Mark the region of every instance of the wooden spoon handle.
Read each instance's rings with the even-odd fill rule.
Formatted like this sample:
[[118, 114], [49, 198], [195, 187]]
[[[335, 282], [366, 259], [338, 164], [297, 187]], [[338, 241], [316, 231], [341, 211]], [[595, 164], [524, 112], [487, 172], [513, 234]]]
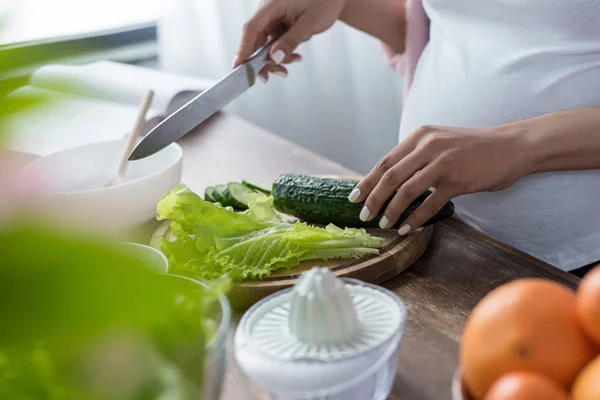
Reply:
[[143, 100], [140, 106], [134, 127], [129, 136], [118, 169], [118, 177], [123, 178], [128, 165], [128, 158], [133, 150], [138, 138], [141, 136], [145, 122], [145, 118], [153, 98], [154, 94], [153, 90], [149, 90]]

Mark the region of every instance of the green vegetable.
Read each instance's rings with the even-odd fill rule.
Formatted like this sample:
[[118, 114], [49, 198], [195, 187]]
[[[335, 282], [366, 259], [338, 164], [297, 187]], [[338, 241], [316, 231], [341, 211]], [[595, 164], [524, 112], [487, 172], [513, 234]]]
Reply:
[[213, 187], [208, 187], [205, 189], [204, 196], [204, 200], [210, 202], [217, 202], [216, 198], [215, 200], [214, 194], [215, 188]]
[[356, 257], [379, 254], [379, 249], [383, 244], [383, 239], [371, 236], [361, 229], [342, 229], [332, 226], [321, 228], [298, 222], [293, 224], [282, 221], [272, 207], [272, 197], [258, 193], [246, 195], [249, 208], [245, 213], [235, 213], [203, 200], [182, 184], [164, 196], [158, 205], [157, 215], [159, 220], [171, 219], [171, 239], [164, 238], [160, 242], [160, 246], [169, 259], [171, 269], [177, 273], [204, 279], [213, 279], [227, 274], [236, 280], [261, 278], [280, 268], [291, 268], [306, 260]]
[[[296, 217], [302, 220], [323, 225], [331, 223], [336, 225], [350, 227], [378, 227], [379, 221], [383, 215], [383, 211], [391, 199], [386, 203], [377, 217], [365, 223], [358, 218], [363, 204], [356, 204], [348, 201], [348, 196], [359, 182], [355, 180], [348, 180], [314, 177], [302, 175], [283, 174], [273, 184], [274, 205], [277, 210]], [[398, 228], [401, 224], [432, 192], [428, 191], [417, 198], [403, 213], [394, 227]], [[452, 202], [448, 202], [439, 212], [425, 224], [429, 225], [452, 216], [454, 212], [454, 206]]]
[[272, 183], [267, 184], [249, 180], [243, 180], [242, 183], [249, 188], [254, 190], [257, 191], [270, 195], [272, 190]]
[[234, 182], [227, 183], [227, 190], [225, 194], [226, 195], [228, 204], [230, 204], [236, 209], [240, 210], [244, 210], [248, 209], [248, 204], [246, 200], [246, 195], [250, 194], [255, 193], [255, 191], [242, 184]]
[[236, 210], [243, 211], [248, 209], [246, 198], [246, 195], [251, 193], [260, 192], [266, 194], [270, 194], [271, 189], [271, 185], [267, 185], [259, 183], [244, 180], [243, 183], [233, 182], [228, 183], [206, 188], [204, 194], [204, 200], [214, 203], [219, 203], [226, 207], [231, 207]]
[[216, 186], [213, 192], [213, 196], [214, 200], [224, 206], [231, 206], [231, 204], [228, 204], [226, 192], [227, 188], [225, 184], [220, 184]]

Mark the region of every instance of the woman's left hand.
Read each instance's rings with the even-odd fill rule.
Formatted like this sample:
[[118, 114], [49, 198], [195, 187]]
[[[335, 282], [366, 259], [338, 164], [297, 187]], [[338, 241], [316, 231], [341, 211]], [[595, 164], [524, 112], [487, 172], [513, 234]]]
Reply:
[[393, 226], [401, 215], [416, 198], [430, 188], [435, 188], [434, 192], [410, 215], [400, 228], [400, 234], [404, 235], [421, 226], [437, 213], [448, 201], [457, 196], [470, 193], [486, 191], [497, 191], [507, 188], [528, 172], [527, 157], [518, 127], [509, 125], [492, 128], [462, 128], [423, 126], [396, 147], [378, 162], [374, 169], [361, 181], [349, 196], [349, 200], [356, 203], [365, 202], [360, 215], [361, 220], [368, 221], [376, 217], [387, 200], [394, 196], [384, 212], [379, 224], [383, 228]]

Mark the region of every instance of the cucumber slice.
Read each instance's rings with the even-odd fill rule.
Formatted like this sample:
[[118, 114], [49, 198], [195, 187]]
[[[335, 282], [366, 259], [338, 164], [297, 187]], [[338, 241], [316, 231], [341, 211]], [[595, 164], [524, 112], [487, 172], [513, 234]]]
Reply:
[[257, 191], [270, 195], [272, 191], [272, 183], [267, 183], [269, 184], [248, 180], [243, 180], [242, 183], [247, 187], [256, 191]]
[[215, 188], [213, 187], [208, 187], [205, 189], [204, 196], [204, 200], [210, 202], [216, 202], [214, 195]]
[[244, 185], [240, 183], [235, 182], [231, 182], [227, 184], [227, 194], [226, 192], [228, 203], [230, 204], [235, 208], [243, 210], [248, 209], [248, 205], [245, 199], [246, 195], [251, 193], [255, 193], [255, 191]]
[[215, 186], [213, 193], [213, 197], [215, 201], [221, 203], [221, 205], [225, 206], [230, 205], [227, 200], [226, 195], [225, 197], [225, 192], [227, 189], [226, 185], [222, 184]]

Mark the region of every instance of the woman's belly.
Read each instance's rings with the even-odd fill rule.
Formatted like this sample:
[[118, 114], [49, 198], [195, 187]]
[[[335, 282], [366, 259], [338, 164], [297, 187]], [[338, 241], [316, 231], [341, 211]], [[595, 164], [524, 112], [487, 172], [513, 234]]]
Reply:
[[[489, 47], [480, 47], [480, 40], [458, 41], [450, 38], [433, 27], [431, 40], [420, 60], [414, 82], [405, 103], [400, 130], [400, 141], [423, 125], [435, 125], [461, 127], [477, 127], [494, 126], [529, 118], [556, 111], [600, 105], [600, 44], [597, 51], [556, 46], [532, 48], [488, 42]], [[466, 195], [455, 199], [457, 216], [474, 227], [504, 242], [566, 270], [600, 260], [600, 170], [536, 174], [525, 177], [508, 189], [500, 192]]]

